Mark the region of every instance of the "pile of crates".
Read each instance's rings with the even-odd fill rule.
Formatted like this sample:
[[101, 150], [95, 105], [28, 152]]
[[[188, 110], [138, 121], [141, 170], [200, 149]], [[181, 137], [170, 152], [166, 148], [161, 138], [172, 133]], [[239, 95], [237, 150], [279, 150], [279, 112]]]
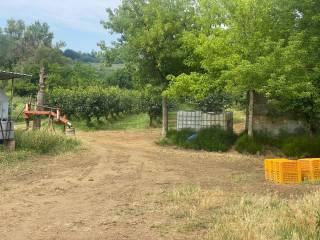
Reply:
[[311, 158], [309, 159], [290, 160], [288, 159], [266, 159], [264, 162], [265, 175], [265, 179], [271, 181], [278, 183], [287, 184], [301, 183], [303, 181], [309, 181], [313, 182], [316, 181], [320, 181], [320, 158]]

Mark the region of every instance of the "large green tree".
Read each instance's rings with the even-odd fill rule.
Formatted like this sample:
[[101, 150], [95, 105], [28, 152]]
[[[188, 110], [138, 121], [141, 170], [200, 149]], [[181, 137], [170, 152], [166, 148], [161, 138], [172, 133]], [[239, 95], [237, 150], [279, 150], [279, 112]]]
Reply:
[[124, 0], [120, 6], [113, 11], [108, 8], [108, 19], [104, 23], [105, 28], [121, 35], [115, 46], [123, 61], [128, 65], [128, 69], [131, 69], [135, 80], [141, 87], [148, 84], [165, 89], [168, 83], [167, 76], [172, 75], [176, 76], [182, 73], [191, 71], [184, 63], [187, 53], [182, 46], [181, 38], [184, 32], [193, 27], [194, 17], [194, 6], [195, 4], [193, 0]]
[[253, 0], [218, 0], [212, 1], [200, 0], [198, 5], [197, 18], [198, 29], [184, 33], [184, 47], [192, 49], [192, 53], [187, 59], [189, 65], [198, 67], [197, 71], [172, 78], [171, 84], [168, 94], [175, 95], [192, 95], [201, 99], [212, 92], [220, 89], [238, 98], [243, 96], [248, 98], [249, 120], [249, 134], [252, 135], [252, 119], [253, 97], [255, 92], [262, 94], [268, 99], [270, 106], [280, 114], [292, 114], [299, 118], [304, 120], [310, 125], [310, 129], [314, 132], [315, 126], [311, 119], [318, 121], [319, 113], [319, 93], [319, 15], [317, 11], [319, 3], [315, 1], [263, 0], [259, 1]]

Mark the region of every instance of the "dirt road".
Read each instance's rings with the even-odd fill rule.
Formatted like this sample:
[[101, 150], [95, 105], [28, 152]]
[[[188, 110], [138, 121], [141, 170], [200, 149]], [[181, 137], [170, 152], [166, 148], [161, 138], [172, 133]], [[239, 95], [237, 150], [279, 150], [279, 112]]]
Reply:
[[165, 191], [179, 185], [197, 184], [204, 188], [217, 187], [234, 195], [240, 195], [245, 193], [262, 194], [277, 192], [284, 197], [294, 194], [300, 194], [311, 189], [304, 186], [276, 186], [263, 181], [262, 157], [242, 156], [236, 153], [208, 153], [160, 147], [154, 143], [160, 136], [158, 131], [148, 131], [108, 132], [79, 133], [85, 145], [85, 149], [75, 153], [53, 157], [41, 157], [20, 165], [15, 168], [0, 170], [0, 240], [51, 239], [84, 239], [190, 239], [195, 239], [197, 234], [179, 232], [173, 229], [164, 232], [154, 227], [158, 224], [169, 222], [170, 215], [162, 209], [165, 209]]

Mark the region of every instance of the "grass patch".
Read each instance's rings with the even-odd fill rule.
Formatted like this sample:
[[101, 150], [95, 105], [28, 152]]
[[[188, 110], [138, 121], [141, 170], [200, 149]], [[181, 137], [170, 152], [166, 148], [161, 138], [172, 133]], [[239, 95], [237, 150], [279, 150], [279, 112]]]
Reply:
[[194, 149], [198, 150], [215, 151], [220, 151], [224, 152], [231, 148], [236, 139], [236, 135], [233, 132], [224, 130], [218, 127], [214, 127], [212, 128], [202, 129], [197, 133], [189, 129], [185, 129], [180, 131], [172, 130], [169, 131], [166, 138], [158, 142], [161, 145], [175, 145], [184, 148]]
[[167, 197], [166, 211], [175, 220], [173, 227], [181, 231], [197, 233], [203, 239], [211, 240], [218, 239], [237, 239], [241, 240], [254, 239], [268, 239], [272, 240], [285, 239], [320, 239], [320, 213], [318, 209], [318, 205], [320, 200], [320, 192], [314, 192], [298, 198], [283, 199], [275, 195], [258, 196], [249, 194], [238, 196], [234, 196], [218, 189], [203, 189], [197, 186], [183, 186], [168, 190]]
[[45, 131], [23, 131], [19, 130], [15, 132], [16, 146], [18, 150], [22, 150], [29, 151], [39, 154], [55, 154], [70, 151], [74, 149], [81, 144], [79, 141], [72, 138], [69, 138], [61, 134], [55, 134]]
[[12, 152], [5, 151], [3, 148], [0, 148], [0, 166], [9, 166], [25, 160], [31, 157], [32, 155], [33, 154], [29, 151], [19, 150]]
[[134, 115], [124, 116], [118, 118], [117, 120], [108, 121], [103, 119], [104, 120], [99, 121], [93, 120], [88, 126], [85, 121], [75, 121], [77, 120], [72, 121], [72, 122], [76, 129], [79, 129], [85, 131], [107, 130], [119, 130], [140, 129], [147, 129], [149, 126], [149, 116], [146, 114], [138, 114]]
[[12, 152], [5, 151], [2, 146], [0, 149], [0, 166], [6, 166], [21, 162], [33, 156], [43, 154], [53, 154], [53, 155], [71, 151], [72, 151], [82, 144], [77, 140], [58, 134], [54, 134], [49, 132], [43, 131], [28, 131], [16, 130], [15, 133], [16, 146], [16, 150]]

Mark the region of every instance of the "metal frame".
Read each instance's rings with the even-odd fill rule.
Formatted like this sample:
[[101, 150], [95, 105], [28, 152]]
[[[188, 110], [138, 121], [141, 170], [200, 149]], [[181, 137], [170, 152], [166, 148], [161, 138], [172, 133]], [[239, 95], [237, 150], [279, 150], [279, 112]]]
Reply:
[[10, 81], [11, 79], [11, 95], [9, 99], [10, 99], [8, 112], [8, 116], [6, 129], [8, 129], [9, 123], [10, 125], [10, 132], [6, 131], [6, 136], [5, 136], [2, 123], [2, 119], [0, 119], [0, 130], [4, 141], [10, 137], [11, 126], [12, 122], [13, 103], [14, 91], [14, 79], [19, 78], [32, 77], [32, 75], [27, 74], [4, 71], [0, 70], [0, 81]]

